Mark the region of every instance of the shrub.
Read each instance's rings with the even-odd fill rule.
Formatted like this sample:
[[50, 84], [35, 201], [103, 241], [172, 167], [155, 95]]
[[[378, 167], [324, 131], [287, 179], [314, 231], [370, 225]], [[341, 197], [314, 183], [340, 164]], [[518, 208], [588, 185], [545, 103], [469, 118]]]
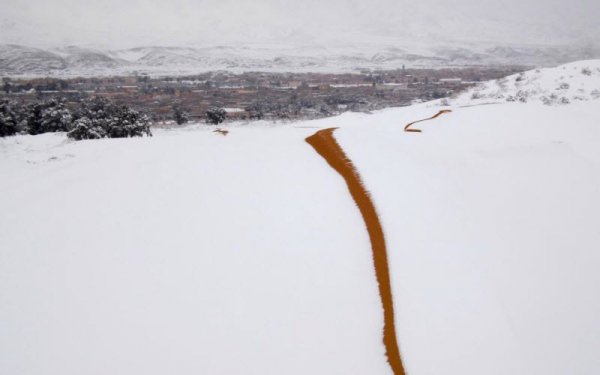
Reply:
[[208, 122], [212, 124], [217, 125], [221, 123], [225, 120], [226, 116], [226, 111], [222, 108], [215, 107], [210, 109], [206, 112], [207, 120]]
[[172, 108], [173, 112], [173, 116], [177, 124], [180, 125], [187, 123], [189, 120], [189, 116], [188, 112], [184, 110], [180, 104], [174, 104]]
[[94, 122], [87, 117], [83, 117], [75, 121], [73, 130], [70, 131], [67, 135], [68, 137], [76, 140], [93, 139], [98, 139], [106, 137], [106, 133], [103, 127], [98, 124], [99, 123], [94, 124]]
[[140, 136], [146, 135], [151, 136], [148, 117], [126, 106], [118, 106], [106, 99], [97, 97], [89, 101], [84, 102], [81, 108], [77, 114], [78, 119], [75, 122], [74, 128], [67, 135], [68, 137], [77, 140], [106, 138], [122, 138]]
[[480, 92], [476, 91], [472, 93], [471, 98], [472, 100], [476, 100], [484, 98], [483, 97], [483, 96]]
[[11, 102], [7, 100], [2, 100], [4, 101], [0, 101], [0, 137], [10, 136], [16, 134], [19, 130], [19, 110], [18, 106], [15, 102]]
[[63, 102], [52, 98], [51, 100], [42, 102], [35, 103], [25, 108], [26, 113], [26, 124], [27, 132], [32, 135], [40, 134], [50, 132], [69, 131], [72, 126], [73, 117], [69, 109], [66, 108]]
[[53, 99], [48, 101], [43, 101], [25, 106], [21, 106], [14, 102], [0, 101], [0, 136], [12, 135], [23, 130], [32, 135], [50, 132], [66, 131], [69, 137], [76, 140], [87, 139], [95, 139], [107, 137], [116, 138], [140, 136], [146, 135], [151, 136], [149, 118], [126, 106], [118, 106], [106, 99], [97, 97], [90, 100], [82, 102], [80, 107], [73, 113], [66, 107], [63, 101]]
[[54, 132], [67, 131], [71, 130], [73, 117], [71, 113], [64, 105], [64, 103], [55, 101], [51, 101], [45, 109], [41, 113], [41, 126], [42, 132]]
[[257, 103], [255, 102], [245, 107], [245, 111], [247, 112], [249, 119], [255, 120], [259, 120], [264, 118], [265, 114], [264, 113], [267, 108], [267, 105], [261, 103]]

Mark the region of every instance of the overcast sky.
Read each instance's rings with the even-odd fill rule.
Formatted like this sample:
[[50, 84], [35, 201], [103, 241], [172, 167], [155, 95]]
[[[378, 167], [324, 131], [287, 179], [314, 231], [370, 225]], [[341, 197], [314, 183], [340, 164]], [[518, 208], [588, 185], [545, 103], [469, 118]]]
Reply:
[[369, 0], [300, 0], [296, 1], [272, 0], [0, 0], [0, 43], [14, 43], [40, 47], [74, 45], [121, 48], [145, 45], [204, 45], [248, 43], [321, 44], [326, 45], [351, 44], [357, 41], [378, 43], [393, 42], [434, 42], [469, 41], [546, 44], [579, 43], [595, 43], [600, 37], [600, 0]]

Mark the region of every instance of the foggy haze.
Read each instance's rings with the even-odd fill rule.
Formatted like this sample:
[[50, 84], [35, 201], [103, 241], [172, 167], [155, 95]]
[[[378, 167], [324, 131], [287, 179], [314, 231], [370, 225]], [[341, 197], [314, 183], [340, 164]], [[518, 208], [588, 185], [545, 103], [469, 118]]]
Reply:
[[167, 1], [121, 0], [102, 0], [91, 2], [76, 0], [3, 0], [0, 4], [0, 43], [12, 43], [38, 47], [74, 45], [120, 48], [148, 45], [194, 46], [213, 45], [268, 44], [334, 46], [356, 44], [434, 43], [438, 44], [453, 43], [537, 44], [550, 45], [573, 44], [595, 44], [600, 35], [600, 0], [575, 0], [568, 2], [560, 0], [456, 0], [452, 1], [432, 0], [374, 0], [370, 1], [344, 0], [314, 0], [294, 1], [272, 0], [171, 0]]

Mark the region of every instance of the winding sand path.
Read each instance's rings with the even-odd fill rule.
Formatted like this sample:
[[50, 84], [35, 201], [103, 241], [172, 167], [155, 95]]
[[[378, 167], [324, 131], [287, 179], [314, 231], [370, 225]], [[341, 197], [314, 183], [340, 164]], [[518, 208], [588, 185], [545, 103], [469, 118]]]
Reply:
[[404, 127], [404, 131], [407, 132], [422, 132], [422, 130], [418, 129], [411, 129], [410, 127], [415, 124], [418, 123], [435, 119], [443, 114], [452, 112], [452, 110], [440, 110], [438, 113], [433, 116], [429, 118], [424, 119], [415, 121], [408, 124]]
[[384, 321], [383, 340], [386, 350], [387, 359], [395, 375], [405, 375], [397, 341], [394, 318], [393, 299], [390, 281], [390, 273], [388, 264], [385, 237], [377, 212], [368, 192], [365, 188], [356, 169], [332, 134], [337, 128], [329, 128], [317, 132], [306, 140], [327, 163], [343, 177], [351, 194], [359, 209], [364, 220], [370, 238], [376, 275], [384, 314]]

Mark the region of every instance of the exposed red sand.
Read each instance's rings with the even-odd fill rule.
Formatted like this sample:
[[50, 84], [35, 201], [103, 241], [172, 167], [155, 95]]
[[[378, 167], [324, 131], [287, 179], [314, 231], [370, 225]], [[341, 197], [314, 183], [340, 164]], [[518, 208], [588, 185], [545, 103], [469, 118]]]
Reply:
[[229, 132], [228, 130], [224, 129], [215, 129], [213, 132], [220, 134], [224, 136], [226, 136]]
[[331, 128], [319, 131], [305, 140], [328, 162], [328, 164], [343, 177], [351, 194], [359, 209], [364, 220], [370, 238], [376, 275], [384, 314], [383, 340], [386, 350], [387, 359], [395, 375], [405, 375], [397, 341], [394, 318], [393, 299], [390, 281], [390, 273], [388, 264], [385, 237], [377, 212], [368, 192], [365, 188], [356, 169], [332, 134], [336, 128]]
[[407, 132], [422, 132], [422, 130], [418, 129], [411, 129], [410, 127], [415, 124], [418, 123], [430, 120], [432, 120], [446, 113], [448, 113], [453, 112], [450, 110], [440, 110], [438, 113], [433, 116], [429, 118], [424, 119], [412, 122], [408, 124], [404, 127], [404, 131]]

